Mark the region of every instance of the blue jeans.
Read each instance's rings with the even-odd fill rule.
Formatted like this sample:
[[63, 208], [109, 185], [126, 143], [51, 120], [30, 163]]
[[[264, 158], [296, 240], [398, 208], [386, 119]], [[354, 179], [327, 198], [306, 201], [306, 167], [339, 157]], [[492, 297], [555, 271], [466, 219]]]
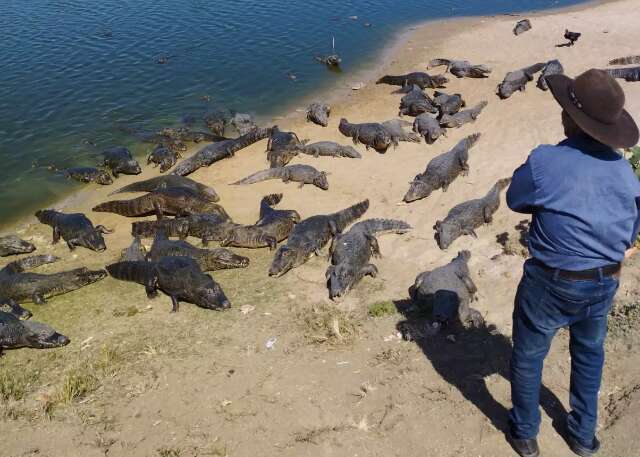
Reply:
[[604, 342], [607, 331], [607, 319], [619, 282], [617, 278], [600, 274], [597, 280], [569, 280], [558, 277], [557, 271], [545, 270], [530, 259], [525, 262], [524, 273], [517, 291], [513, 316], [513, 348], [511, 364], [511, 387], [513, 408], [510, 413], [511, 435], [516, 438], [529, 439], [537, 437], [540, 423], [539, 401], [543, 364], [552, 340], [558, 329], [568, 326], [570, 333], [571, 374], [570, 387], [570, 412], [567, 419], [567, 432], [589, 449], [592, 445], [597, 423], [598, 392], [600, 388], [604, 358]]

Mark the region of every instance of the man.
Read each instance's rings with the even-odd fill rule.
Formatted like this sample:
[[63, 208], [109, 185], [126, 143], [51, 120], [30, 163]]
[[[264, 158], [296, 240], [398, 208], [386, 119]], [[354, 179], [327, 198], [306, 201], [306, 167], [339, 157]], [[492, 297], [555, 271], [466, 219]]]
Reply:
[[619, 84], [603, 70], [589, 70], [574, 80], [563, 75], [548, 76], [547, 80], [553, 95], [562, 108], [562, 121], [567, 138], [556, 146], [543, 145], [533, 150], [526, 162], [515, 171], [507, 196], [508, 206], [515, 211], [533, 215], [528, 244], [531, 258], [525, 262], [524, 273], [517, 291], [513, 319], [513, 349], [511, 365], [512, 409], [510, 413], [510, 442], [521, 457], [537, 457], [539, 453], [536, 438], [540, 425], [539, 396], [543, 364], [554, 335], [562, 327], [569, 327], [571, 361], [570, 402], [571, 410], [566, 419], [566, 440], [574, 454], [585, 457], [596, 455], [600, 445], [595, 435], [598, 397], [604, 360], [604, 342], [607, 330], [607, 316], [618, 287], [621, 263], [634, 246], [640, 223], [640, 183], [628, 163], [614, 148], [630, 147], [638, 143], [638, 126], [624, 109], [625, 95]]

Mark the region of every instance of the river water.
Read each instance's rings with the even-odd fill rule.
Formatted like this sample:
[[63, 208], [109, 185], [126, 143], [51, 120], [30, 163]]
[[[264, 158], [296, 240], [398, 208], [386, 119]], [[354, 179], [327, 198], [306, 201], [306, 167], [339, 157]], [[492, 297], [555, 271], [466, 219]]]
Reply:
[[[358, 69], [371, 62], [399, 31], [414, 23], [447, 17], [495, 14], [573, 5], [581, 1], [523, 0], [325, 0], [321, 1], [251, 0], [28, 0], [0, 0], [0, 208], [0, 225], [7, 224], [57, 200], [81, 186], [46, 168], [98, 164], [101, 149], [114, 145], [126, 145], [140, 155], [150, 146], [137, 144], [120, 132], [119, 125], [153, 128], [177, 124], [179, 117], [188, 113], [199, 117], [214, 105], [262, 116], [273, 115], [304, 96], [347, 80]], [[332, 72], [314, 60], [313, 55], [330, 53], [332, 37], [343, 60], [342, 73]], [[98, 146], [86, 145], [87, 138]], [[166, 63], [157, 63], [163, 57]]]

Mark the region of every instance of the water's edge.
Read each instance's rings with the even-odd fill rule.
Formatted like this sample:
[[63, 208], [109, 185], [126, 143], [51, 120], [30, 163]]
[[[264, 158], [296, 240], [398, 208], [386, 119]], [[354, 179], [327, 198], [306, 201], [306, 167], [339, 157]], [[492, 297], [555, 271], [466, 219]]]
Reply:
[[[332, 82], [330, 77], [326, 77], [318, 89], [279, 106], [272, 111], [255, 116], [259, 125], [272, 125], [281, 122], [285, 124], [305, 116], [301, 111], [311, 100], [321, 100], [330, 104], [344, 99], [353, 91], [352, 86], [357, 83], [374, 84], [381, 73], [381, 69], [386, 67], [392, 62], [397, 51], [408, 44], [417, 33], [427, 27], [431, 28], [429, 34], [433, 39], [429, 41], [430, 46], [435, 47], [446, 40], [454, 40], [457, 32], [451, 32], [447, 35], [440, 33], [444, 28], [471, 26], [479, 20], [502, 18], [515, 21], [524, 16], [533, 17], [583, 10], [605, 3], [612, 3], [619, 0], [587, 0], [575, 5], [524, 12], [489, 15], [474, 15], [422, 20], [402, 26], [385, 41], [372, 56], [364, 57], [347, 78]], [[79, 185], [70, 187], [61, 198], [47, 202], [42, 205], [62, 209], [70, 207], [83, 198], [82, 194], [87, 185]], [[20, 230], [34, 221], [33, 216], [22, 214], [0, 220], [0, 233]], [[191, 146], [183, 156], [187, 157], [203, 146], [201, 144]], [[426, 69], [417, 69], [414, 71], [423, 71]], [[145, 157], [137, 156], [139, 160]]]

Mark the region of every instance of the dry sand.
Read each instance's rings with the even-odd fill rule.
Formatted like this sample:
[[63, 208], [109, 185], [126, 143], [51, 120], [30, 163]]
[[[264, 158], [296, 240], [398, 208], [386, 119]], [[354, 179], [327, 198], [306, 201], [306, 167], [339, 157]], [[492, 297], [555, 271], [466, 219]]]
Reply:
[[[108, 280], [34, 308], [34, 319], [51, 322], [73, 338], [70, 347], [53, 351], [13, 351], [1, 360], [6, 368], [26, 371], [35, 366], [42, 370], [22, 401], [4, 403], [5, 420], [0, 423], [0, 455], [83, 456], [215, 455], [358, 456], [512, 456], [501, 432], [509, 402], [509, 384], [503, 377], [510, 344], [499, 333], [463, 336], [454, 344], [437, 337], [418, 345], [395, 338], [399, 314], [377, 319], [366, 317], [367, 307], [374, 302], [405, 299], [416, 274], [446, 263], [461, 249], [472, 250], [471, 268], [480, 293], [476, 308], [503, 334], [509, 336], [513, 297], [524, 258], [504, 255], [496, 237], [505, 232], [517, 237], [516, 225], [524, 218], [501, 206], [491, 225], [478, 229], [478, 240], [462, 236], [446, 252], [436, 248], [432, 227], [454, 204], [484, 195], [497, 179], [509, 176], [536, 144], [561, 141], [560, 110], [549, 93], [535, 88], [535, 82], [503, 102], [494, 91], [506, 72], [557, 57], [572, 77], [591, 67], [604, 68], [610, 58], [640, 53], [640, 1], [626, 0], [558, 12], [530, 15], [534, 29], [516, 38], [512, 33], [517, 17], [473, 18], [421, 25], [396, 46], [376, 76], [425, 70], [428, 61], [435, 57], [460, 58], [489, 65], [493, 71], [488, 79], [451, 79], [446, 92], [463, 94], [468, 106], [486, 100], [490, 103], [476, 122], [451, 131], [433, 145], [404, 143], [382, 155], [358, 145], [363, 160], [302, 157], [294, 160], [330, 172], [330, 191], [272, 181], [245, 187], [227, 184], [267, 166], [264, 141], [190, 176], [217, 189], [223, 205], [236, 222], [251, 223], [257, 220], [259, 197], [276, 191], [285, 194], [280, 207], [297, 209], [303, 217], [339, 210], [367, 197], [372, 204], [366, 216], [404, 219], [416, 228], [409, 234], [380, 236], [382, 259], [375, 261], [381, 271], [376, 279], [366, 278], [338, 305], [360, 326], [354, 344], [339, 348], [307, 344], [303, 322], [312, 305], [328, 303], [324, 279], [327, 260], [319, 256], [278, 280], [265, 277], [271, 253], [241, 250], [253, 260], [249, 269], [215, 273], [235, 307], [226, 313], [213, 313], [185, 304], [177, 315], [170, 315], [167, 296], [148, 302], [140, 286]], [[635, 429], [640, 413], [637, 331], [612, 337], [602, 393], [602, 434], [606, 456], [630, 456], [640, 443]], [[79, 266], [100, 267], [114, 259], [130, 242], [130, 219], [89, 210], [114, 188], [90, 186], [64, 203], [64, 210], [87, 212], [94, 222], [117, 230], [106, 238], [110, 250], [99, 255], [79, 248], [71, 255], [63, 244], [49, 247], [50, 230], [27, 220], [17, 232], [36, 243], [40, 252], [51, 252], [65, 259], [45, 271]], [[336, 130], [341, 116], [352, 122], [381, 121], [396, 118], [400, 96], [392, 93], [394, 87], [369, 83], [362, 90], [344, 93], [334, 104], [327, 129], [305, 122], [300, 112], [277, 120], [282, 129], [296, 131], [300, 138], [351, 143]], [[410, 181], [436, 155], [446, 151], [465, 136], [478, 132], [483, 135], [470, 154], [470, 174], [426, 199], [408, 205], [400, 203]], [[43, 419], [42, 409], [68, 379], [68, 370], [84, 367], [103, 356], [105, 346], [121, 352], [117, 368], [97, 377], [98, 390], [90, 389], [84, 399], [56, 408], [52, 420]], [[564, 333], [557, 338], [545, 372], [545, 384], [566, 406], [568, 394], [568, 340]], [[566, 456], [569, 452], [544, 413], [540, 442], [545, 456]], [[638, 260], [626, 272], [620, 302], [638, 303]], [[621, 83], [626, 91], [628, 110], [640, 121], [640, 83]], [[584, 34], [574, 47], [557, 48], [566, 27]], [[158, 174], [148, 167], [141, 176], [119, 178], [117, 186]], [[139, 314], [120, 318], [122, 307], [133, 307]], [[269, 337], [279, 338], [273, 350], [264, 349]], [[242, 305], [256, 306], [247, 316], [238, 311]]]

